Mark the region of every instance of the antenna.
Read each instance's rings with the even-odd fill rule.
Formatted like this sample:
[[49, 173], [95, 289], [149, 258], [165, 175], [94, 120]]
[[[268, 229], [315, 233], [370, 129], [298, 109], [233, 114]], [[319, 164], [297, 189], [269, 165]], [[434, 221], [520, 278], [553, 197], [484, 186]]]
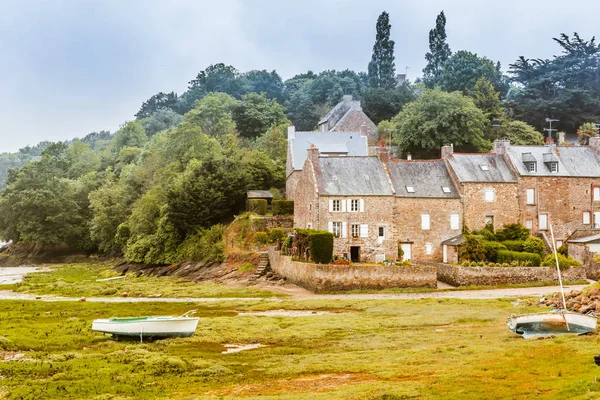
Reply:
[[552, 131], [556, 131], [556, 129], [552, 129], [552, 122], [558, 122], [559, 120], [557, 119], [545, 118], [545, 122], [548, 122], [549, 124], [549, 128], [543, 128], [545, 129], [543, 130], [548, 132], [548, 136], [547, 141], [551, 138], [552, 134]]

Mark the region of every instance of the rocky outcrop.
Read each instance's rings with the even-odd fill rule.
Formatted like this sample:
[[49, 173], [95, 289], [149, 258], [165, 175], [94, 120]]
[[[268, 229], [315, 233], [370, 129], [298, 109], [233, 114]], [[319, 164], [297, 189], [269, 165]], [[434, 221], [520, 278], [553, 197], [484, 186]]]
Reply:
[[[600, 314], [600, 288], [587, 289], [589, 290], [579, 291], [575, 290], [565, 293], [566, 306], [568, 310], [585, 314], [591, 311]], [[563, 307], [561, 293], [556, 293], [552, 298], [542, 298], [540, 302], [552, 307], [559, 308]]]

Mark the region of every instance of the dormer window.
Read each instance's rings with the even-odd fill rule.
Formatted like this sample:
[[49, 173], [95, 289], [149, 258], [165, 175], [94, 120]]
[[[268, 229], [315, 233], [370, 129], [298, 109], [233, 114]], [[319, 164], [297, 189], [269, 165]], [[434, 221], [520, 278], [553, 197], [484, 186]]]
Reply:
[[484, 171], [489, 171], [489, 167], [486, 165], [480, 165], [481, 170]]
[[528, 162], [526, 163], [525, 164], [526, 168], [528, 172], [537, 172], [537, 163], [535, 162]]
[[525, 167], [527, 171], [531, 173], [533, 172], [537, 172], [537, 161], [535, 157], [529, 152], [525, 153], [522, 153], [522, 160]]
[[449, 193], [451, 192], [450, 187], [444, 186], [442, 188], [443, 193]]
[[543, 159], [544, 163], [548, 169], [551, 173], [558, 173], [558, 161], [557, 157], [555, 157], [553, 153], [546, 153], [544, 154], [543, 155]]
[[550, 162], [552, 163], [549, 163], [549, 168], [552, 174], [553, 173], [557, 173], [558, 171], [558, 163], [554, 162]]
[[414, 187], [410, 186], [406, 186], [406, 189], [408, 193], [415, 193]]

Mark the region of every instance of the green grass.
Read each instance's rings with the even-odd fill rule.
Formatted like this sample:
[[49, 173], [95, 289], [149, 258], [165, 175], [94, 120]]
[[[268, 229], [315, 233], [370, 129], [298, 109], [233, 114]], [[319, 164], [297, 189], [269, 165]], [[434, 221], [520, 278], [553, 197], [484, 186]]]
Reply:
[[50, 265], [51, 271], [33, 273], [26, 276], [23, 282], [13, 285], [0, 286], [0, 289], [11, 290], [18, 292], [71, 297], [101, 297], [106, 296], [110, 297], [119, 296], [126, 292], [129, 297], [140, 297], [151, 296], [159, 294], [163, 297], [271, 297], [276, 296], [272, 292], [249, 287], [242, 288], [212, 283], [200, 283], [185, 281], [175, 277], [137, 276], [133, 274], [127, 274], [126, 278], [109, 281], [96, 281], [101, 279], [120, 275], [112, 269], [112, 263], [79, 263], [60, 265]]
[[[595, 380], [600, 371], [593, 363], [593, 355], [598, 352], [599, 336], [565, 337], [549, 340], [525, 340], [508, 331], [505, 322], [509, 314], [539, 311], [539, 306], [523, 305], [515, 306], [511, 300], [453, 300], [432, 299], [409, 301], [333, 301], [233, 302], [218, 304], [115, 304], [64, 302], [59, 303], [3, 301], [0, 308], [0, 351], [17, 351], [25, 354], [26, 361], [0, 362], [0, 392], [8, 399], [258, 399], [367, 399], [372, 400], [420, 398], [435, 399], [490, 399], [555, 398], [586, 399], [600, 397], [600, 384]], [[115, 342], [108, 337], [90, 331], [91, 321], [99, 317], [180, 314], [192, 308], [197, 310], [201, 319], [195, 337], [143, 343]], [[291, 318], [281, 317], [237, 316], [237, 311], [282, 309], [330, 310], [333, 314]], [[267, 347], [229, 355], [220, 354], [225, 343], [261, 343]]]

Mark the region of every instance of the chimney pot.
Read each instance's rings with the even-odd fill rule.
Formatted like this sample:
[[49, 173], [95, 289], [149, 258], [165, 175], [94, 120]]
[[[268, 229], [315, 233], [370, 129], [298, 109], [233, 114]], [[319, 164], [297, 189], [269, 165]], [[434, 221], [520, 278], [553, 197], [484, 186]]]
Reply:
[[318, 162], [319, 154], [319, 149], [313, 144], [310, 145], [312, 146], [308, 149], [307, 150], [307, 157], [311, 162], [316, 163]]
[[453, 153], [453, 144], [448, 144], [450, 145], [444, 145], [441, 150], [441, 157], [443, 158], [447, 158], [447, 157], [452, 155]]
[[507, 153], [506, 152], [510, 147], [510, 140], [508, 139], [499, 139], [494, 141], [494, 152], [499, 155], [503, 155]]
[[387, 148], [383, 147], [377, 147], [376, 151], [379, 159], [382, 163], [386, 163], [389, 162], [389, 152]]
[[560, 146], [564, 144], [565, 140], [565, 132], [561, 132], [563, 131], [559, 132], [558, 133], [558, 141], [557, 145]]
[[597, 156], [600, 156], [600, 137], [590, 137], [589, 140], [589, 146], [594, 152]]
[[407, 153], [407, 160], [412, 160], [412, 156], [411, 153]]

